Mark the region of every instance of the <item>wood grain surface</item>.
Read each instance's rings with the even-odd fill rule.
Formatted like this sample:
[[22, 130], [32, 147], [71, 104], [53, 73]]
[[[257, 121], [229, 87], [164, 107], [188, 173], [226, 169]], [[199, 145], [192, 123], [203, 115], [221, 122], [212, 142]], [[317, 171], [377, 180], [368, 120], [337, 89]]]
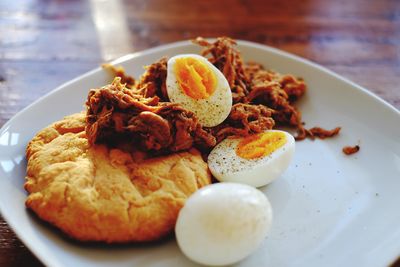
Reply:
[[[400, 0], [305, 0], [301, 1], [281, 0], [262, 1], [258, 0], [221, 0], [189, 1], [133, 0], [1, 0], [0, 5], [0, 127], [20, 110], [57, 86], [97, 66], [101, 63], [119, 56], [170, 42], [202, 36], [207, 37], [227, 36], [266, 44], [312, 60], [363, 86], [400, 109]], [[30, 253], [0, 217], [0, 266], [43, 266], [40, 262]]]

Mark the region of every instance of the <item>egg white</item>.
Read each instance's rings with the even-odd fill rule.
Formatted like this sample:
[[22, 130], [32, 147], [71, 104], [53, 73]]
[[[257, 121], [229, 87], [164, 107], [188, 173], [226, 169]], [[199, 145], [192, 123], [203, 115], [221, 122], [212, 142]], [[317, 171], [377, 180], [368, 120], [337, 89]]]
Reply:
[[270, 230], [272, 222], [272, 208], [266, 196], [260, 191], [251, 186], [235, 183], [219, 183], [207, 186], [197, 191], [187, 199], [186, 203], [179, 213], [175, 229], [176, 236], [179, 247], [186, 256], [195, 262], [207, 265], [225, 265], [234, 263], [243, 259], [249, 255], [258, 248]]
[[[216, 179], [222, 182], [234, 182], [247, 184], [256, 187], [260, 187], [270, 183], [281, 175], [288, 167], [292, 159], [295, 149], [295, 141], [292, 135], [283, 131], [279, 131], [285, 133], [286, 139], [286, 143], [281, 147], [276, 150], [269, 155], [255, 159], [247, 159], [239, 157], [236, 153], [236, 149], [239, 143], [244, 138], [227, 138], [218, 144], [211, 152], [208, 157], [208, 165], [211, 172]], [[271, 131], [277, 131], [279, 130], [268, 130]]]
[[[167, 75], [166, 84], [168, 96], [171, 102], [179, 103], [185, 108], [193, 112], [196, 116], [201, 124], [206, 127], [213, 127], [224, 121], [228, 116], [231, 110], [232, 104], [232, 94], [228, 82], [222, 73], [204, 57], [194, 54], [183, 54], [172, 57], [168, 60], [167, 67]], [[180, 87], [175, 72], [175, 67], [176, 59], [181, 58], [185, 58], [188, 57], [196, 59], [203, 63], [215, 74], [216, 80], [216, 88], [213, 94], [209, 97], [205, 99], [194, 99], [184, 93]]]

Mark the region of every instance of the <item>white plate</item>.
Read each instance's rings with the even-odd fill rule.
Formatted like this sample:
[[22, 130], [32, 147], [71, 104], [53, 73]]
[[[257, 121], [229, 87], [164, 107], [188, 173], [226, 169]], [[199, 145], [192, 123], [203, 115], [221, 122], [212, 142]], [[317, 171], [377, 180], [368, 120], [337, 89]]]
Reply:
[[[294, 161], [282, 177], [264, 189], [274, 209], [273, 229], [261, 248], [238, 265], [249, 266], [385, 266], [400, 256], [400, 113], [388, 104], [362, 88], [315, 64], [300, 58], [272, 48], [248, 42], [240, 41], [239, 47], [246, 60], [258, 61], [268, 67], [284, 73], [291, 73], [303, 77], [309, 86], [308, 92], [298, 105], [308, 126], [318, 125], [323, 127], [332, 128], [339, 125], [343, 127], [340, 136], [327, 140], [306, 141], [298, 142]], [[24, 243], [47, 266], [187, 266], [194, 265], [181, 254], [174, 240], [150, 246], [129, 245], [123, 246], [83, 245], [65, 240], [57, 231], [36, 219], [23, 207], [26, 194], [23, 187], [26, 164], [24, 157], [25, 146], [38, 130], [68, 114], [82, 110], [88, 90], [105, 84], [110, 79], [102, 69], [96, 69], [56, 89], [19, 113], [3, 126], [0, 132], [0, 206], [2, 215]], [[118, 59], [115, 63], [123, 65], [129, 73], [137, 77], [143, 72], [142, 66], [152, 63], [164, 55], [171, 56], [181, 53], [199, 52], [199, 48], [185, 41], [155, 48]], [[341, 151], [343, 145], [356, 145], [360, 141], [361, 147], [359, 153], [346, 157]]]

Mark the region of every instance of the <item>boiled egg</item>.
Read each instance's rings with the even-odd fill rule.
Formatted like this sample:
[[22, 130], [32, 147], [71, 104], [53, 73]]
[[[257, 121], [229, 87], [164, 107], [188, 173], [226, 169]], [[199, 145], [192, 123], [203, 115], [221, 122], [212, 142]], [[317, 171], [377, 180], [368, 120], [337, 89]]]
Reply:
[[182, 252], [191, 260], [198, 263], [208, 265], [225, 265], [234, 263], [243, 259], [249, 255], [258, 248], [269, 232], [272, 222], [272, 209], [268, 199], [262, 192], [250, 186], [236, 183], [219, 183], [206, 186], [196, 192], [188, 198], [184, 206], [179, 213], [175, 229], [176, 237], [179, 246]]
[[212, 127], [217, 125], [226, 119], [230, 112], [232, 105], [232, 94], [228, 82], [223, 74], [212, 64], [205, 58], [201, 56], [193, 54], [184, 54], [175, 56], [169, 59], [167, 65], [167, 75], [166, 84], [168, 96], [171, 102], [179, 103], [185, 108], [193, 112], [197, 117], [200, 123], [206, 127]]
[[208, 165], [211, 172], [216, 179], [222, 182], [235, 182], [247, 184], [256, 187], [263, 186], [271, 182], [282, 174], [288, 167], [294, 153], [295, 147], [295, 142], [293, 136], [284, 131], [276, 130], [268, 130], [268, 131], [240, 138], [234, 137], [225, 139], [214, 148], [209, 155], [208, 160]]

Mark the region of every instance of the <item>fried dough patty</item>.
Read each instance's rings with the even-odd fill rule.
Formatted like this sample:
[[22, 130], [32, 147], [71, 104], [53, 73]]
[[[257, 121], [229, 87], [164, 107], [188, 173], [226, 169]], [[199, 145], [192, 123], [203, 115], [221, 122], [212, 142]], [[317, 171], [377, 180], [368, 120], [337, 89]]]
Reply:
[[31, 140], [26, 149], [27, 169], [25, 188], [29, 194], [26, 201], [26, 206], [33, 211], [42, 219], [51, 223], [73, 238], [83, 241], [102, 241], [110, 243], [119, 242], [148, 241], [159, 239], [173, 230], [178, 213], [188, 196], [201, 187], [210, 183], [211, 177], [207, 166], [198, 151], [193, 150], [145, 160], [119, 149], [111, 149], [103, 145], [89, 145], [85, 132], [85, 113], [78, 113], [66, 117], [42, 130]]

